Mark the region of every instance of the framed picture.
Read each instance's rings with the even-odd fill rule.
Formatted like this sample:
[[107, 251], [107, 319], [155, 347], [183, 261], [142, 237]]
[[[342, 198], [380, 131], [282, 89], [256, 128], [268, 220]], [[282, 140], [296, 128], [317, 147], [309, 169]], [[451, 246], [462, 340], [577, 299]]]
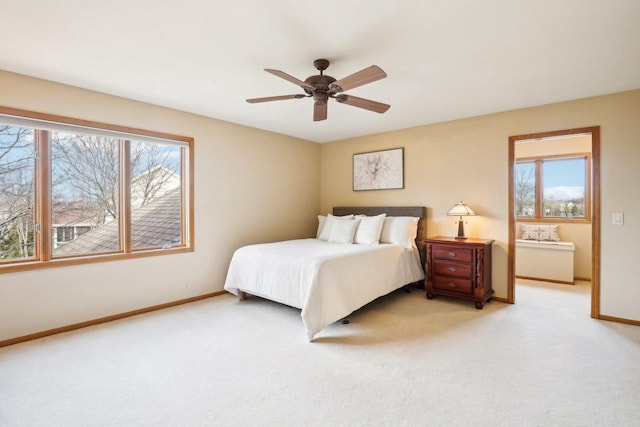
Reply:
[[404, 148], [398, 148], [386, 150], [354, 154], [353, 157], [353, 191], [393, 189], [400, 189], [404, 188], [404, 173], [403, 169], [404, 153]]

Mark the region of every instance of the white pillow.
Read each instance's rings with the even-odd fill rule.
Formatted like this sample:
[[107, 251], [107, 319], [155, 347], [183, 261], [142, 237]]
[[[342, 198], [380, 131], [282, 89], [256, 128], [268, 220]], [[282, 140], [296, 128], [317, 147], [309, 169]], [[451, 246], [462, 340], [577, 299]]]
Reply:
[[350, 219], [334, 219], [332, 222], [332, 226], [328, 242], [346, 244], [353, 244], [355, 234], [359, 221], [360, 220], [352, 218]]
[[316, 237], [318, 240], [320, 236], [326, 222], [327, 216], [322, 215], [318, 215], [318, 227]]
[[359, 222], [356, 229], [356, 233], [354, 239], [354, 244], [375, 245], [379, 243], [381, 232], [386, 215], [385, 213], [375, 216], [358, 216]]
[[381, 243], [388, 243], [397, 244], [407, 248], [411, 248], [415, 246], [415, 240], [417, 236], [417, 227], [419, 218], [415, 217], [389, 217], [385, 218], [381, 233], [380, 240]]
[[552, 241], [556, 242], [560, 240], [558, 232], [559, 225], [538, 225], [522, 224], [522, 239], [526, 240], [547, 241]]
[[340, 217], [337, 217], [331, 214], [328, 214], [320, 230], [320, 215], [319, 218], [319, 229], [317, 235], [317, 239], [322, 240], [328, 240], [331, 233], [332, 225], [333, 227], [333, 222], [337, 219], [353, 219], [355, 215], [348, 215]]

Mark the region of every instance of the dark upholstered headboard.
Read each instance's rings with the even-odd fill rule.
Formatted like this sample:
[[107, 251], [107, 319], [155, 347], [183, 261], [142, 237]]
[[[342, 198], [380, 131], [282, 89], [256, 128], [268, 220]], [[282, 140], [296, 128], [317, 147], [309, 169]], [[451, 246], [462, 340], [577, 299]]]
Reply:
[[333, 215], [340, 216], [352, 214], [357, 215], [363, 215], [374, 216], [384, 213], [388, 216], [404, 216], [419, 217], [417, 237], [416, 238], [416, 244], [419, 249], [423, 266], [426, 259], [426, 250], [424, 240], [426, 237], [426, 207], [414, 206], [378, 206], [374, 207], [370, 206], [364, 206], [360, 207], [333, 207]]

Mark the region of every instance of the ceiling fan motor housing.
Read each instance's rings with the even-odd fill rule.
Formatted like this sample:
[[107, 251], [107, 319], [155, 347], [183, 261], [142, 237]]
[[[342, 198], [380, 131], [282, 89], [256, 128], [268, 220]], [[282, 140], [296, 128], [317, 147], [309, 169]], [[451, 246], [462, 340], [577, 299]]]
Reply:
[[305, 87], [303, 88], [306, 93], [310, 95], [314, 95], [314, 98], [317, 102], [316, 95], [325, 95], [325, 102], [330, 90], [329, 91], [329, 85], [337, 80], [334, 77], [326, 75], [315, 75], [307, 78], [304, 82], [316, 88], [313, 90]]

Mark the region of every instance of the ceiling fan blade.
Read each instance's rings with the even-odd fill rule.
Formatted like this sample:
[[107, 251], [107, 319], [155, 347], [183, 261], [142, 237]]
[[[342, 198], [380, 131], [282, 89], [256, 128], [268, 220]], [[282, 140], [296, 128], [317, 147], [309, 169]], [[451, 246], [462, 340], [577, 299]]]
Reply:
[[329, 86], [332, 93], [337, 93], [346, 91], [381, 79], [387, 77], [387, 75], [382, 69], [375, 65], [371, 66], [332, 83]]
[[315, 102], [314, 105], [313, 121], [319, 121], [326, 120], [327, 118], [327, 103], [325, 102]]
[[312, 86], [288, 74], [278, 70], [270, 69], [265, 69], [265, 71], [284, 79], [301, 87], [306, 89], [315, 90], [315, 87]]
[[357, 97], [350, 95], [342, 94], [337, 96], [336, 95], [336, 100], [341, 103], [361, 108], [379, 113], [383, 113], [387, 111], [390, 107], [390, 105], [366, 99]]
[[302, 98], [307, 97], [306, 95], [298, 94], [294, 95], [288, 95], [276, 96], [259, 98], [247, 99], [246, 101], [249, 103], [256, 103], [274, 101], [284, 100], [291, 99], [298, 99]]

